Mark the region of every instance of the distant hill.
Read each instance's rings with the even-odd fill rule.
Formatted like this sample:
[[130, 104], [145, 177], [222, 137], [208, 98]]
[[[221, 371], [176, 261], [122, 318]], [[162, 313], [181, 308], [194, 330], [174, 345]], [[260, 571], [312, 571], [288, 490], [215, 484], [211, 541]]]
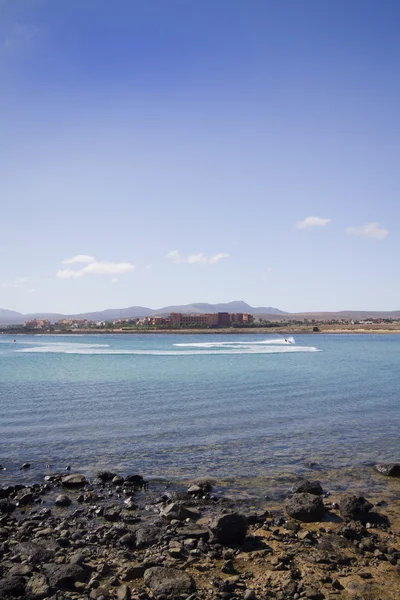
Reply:
[[255, 314], [283, 315], [287, 314], [277, 308], [269, 307], [253, 307], [242, 301], [234, 301], [234, 302], [218, 304], [198, 303], [183, 305], [177, 305], [164, 307], [157, 309], [152, 309], [140, 306], [135, 306], [119, 309], [106, 309], [101, 311], [81, 313], [72, 315], [71, 314], [47, 313], [43, 312], [24, 314], [4, 309], [0, 309], [0, 324], [21, 324], [28, 320], [36, 318], [42, 319], [48, 319], [52, 322], [56, 322], [60, 319], [65, 318], [87, 319], [93, 321], [98, 321], [102, 320], [109, 321], [124, 318], [137, 318], [168, 315], [172, 312], [180, 312], [185, 313], [200, 314], [220, 312], [227, 312], [234, 313], [241, 312]]
[[210, 304], [206, 303], [196, 303], [184, 305], [175, 305], [152, 309], [140, 306], [135, 306], [119, 309], [107, 309], [103, 311], [89, 312], [76, 314], [42, 313], [23, 314], [12, 310], [0, 309], [0, 325], [21, 324], [28, 320], [36, 318], [48, 319], [53, 323], [63, 318], [87, 319], [93, 321], [110, 321], [125, 318], [137, 318], [168, 315], [172, 312], [179, 312], [189, 314], [200, 314], [221, 312], [238, 313], [249, 313], [261, 318], [272, 321], [313, 319], [321, 321], [338, 320], [342, 319], [367, 320], [373, 318], [383, 318], [400, 319], [400, 311], [355, 311], [321, 312], [288, 313], [273, 307], [253, 307], [242, 301], [234, 301], [227, 303]]

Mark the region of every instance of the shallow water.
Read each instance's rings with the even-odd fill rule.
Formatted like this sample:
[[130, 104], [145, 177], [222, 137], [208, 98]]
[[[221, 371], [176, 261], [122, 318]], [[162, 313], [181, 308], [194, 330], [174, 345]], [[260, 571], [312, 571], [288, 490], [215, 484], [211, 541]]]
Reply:
[[23, 476], [24, 480], [36, 479], [48, 470], [63, 469], [67, 464], [90, 475], [100, 468], [112, 468], [123, 473], [137, 471], [146, 475], [179, 478], [210, 476], [218, 478], [263, 478], [270, 473], [301, 474], [307, 471], [306, 463], [315, 462], [320, 470], [366, 466], [378, 461], [400, 459], [399, 427], [400, 417], [400, 335], [297, 335], [294, 339], [271, 335], [127, 335], [93, 336], [0, 336], [0, 464], [8, 469], [0, 472], [0, 482], [21, 480], [19, 465], [28, 460], [33, 466]]

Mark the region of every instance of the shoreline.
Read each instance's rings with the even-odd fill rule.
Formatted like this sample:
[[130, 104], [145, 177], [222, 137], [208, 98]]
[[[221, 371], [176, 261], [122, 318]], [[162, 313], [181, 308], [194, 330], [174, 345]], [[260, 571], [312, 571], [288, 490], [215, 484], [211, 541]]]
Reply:
[[89, 479], [71, 471], [49, 475], [38, 483], [0, 488], [0, 548], [2, 552], [0, 590], [0, 598], [28, 598], [32, 600], [47, 598], [107, 600], [163, 600], [181, 598], [196, 600], [263, 600], [267, 598], [329, 600], [362, 598], [366, 600], [397, 600], [400, 569], [400, 479], [378, 473], [370, 466], [371, 476], [381, 479], [381, 490], [372, 492], [366, 482], [360, 492], [361, 480], [346, 493], [325, 484], [321, 487], [315, 479], [286, 482], [284, 498], [272, 500], [261, 498], [259, 504], [244, 495], [232, 498], [228, 490], [214, 489], [218, 482], [206, 479], [175, 482], [164, 480], [147, 480], [137, 474], [122, 476], [114, 472], [104, 471]]
[[319, 331], [313, 331], [313, 326], [306, 326], [297, 328], [287, 327], [255, 328], [245, 328], [231, 329], [227, 328], [215, 329], [200, 329], [154, 330], [150, 329], [144, 330], [120, 329], [90, 329], [43, 331], [37, 331], [33, 330], [29, 331], [13, 330], [0, 330], [0, 335], [10, 335], [14, 336], [19, 335], [89, 335], [119, 335], [123, 334], [132, 335], [207, 335], [253, 335], [257, 334], [264, 335], [272, 334], [285, 335], [300, 335], [305, 334], [309, 335], [356, 334], [376, 334], [381, 335], [396, 334], [400, 334], [400, 325], [396, 328], [350, 328], [348, 327], [344, 328], [334, 327], [326, 328], [322, 325], [318, 325]]

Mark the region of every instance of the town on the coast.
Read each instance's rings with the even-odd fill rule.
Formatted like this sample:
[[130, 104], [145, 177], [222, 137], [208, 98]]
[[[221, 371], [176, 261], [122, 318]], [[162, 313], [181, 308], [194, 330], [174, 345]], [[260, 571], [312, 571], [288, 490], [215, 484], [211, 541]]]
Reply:
[[84, 331], [93, 332], [109, 331], [114, 332], [131, 332], [201, 330], [213, 331], [222, 329], [227, 331], [244, 329], [249, 330], [267, 329], [276, 330], [292, 329], [305, 332], [310, 331], [315, 332], [348, 330], [353, 331], [378, 330], [391, 330], [395, 331], [400, 329], [400, 319], [396, 318], [373, 317], [366, 319], [340, 318], [336, 317], [314, 318], [297, 316], [288, 314], [273, 318], [263, 318], [262, 316], [239, 312], [235, 313], [223, 312], [201, 314], [173, 312], [166, 316], [128, 317], [109, 320], [105, 319], [93, 320], [86, 318], [77, 318], [69, 317], [53, 320], [46, 318], [32, 318], [20, 324], [9, 324], [1, 326], [1, 331], [26, 332], [40, 332], [55, 333]]

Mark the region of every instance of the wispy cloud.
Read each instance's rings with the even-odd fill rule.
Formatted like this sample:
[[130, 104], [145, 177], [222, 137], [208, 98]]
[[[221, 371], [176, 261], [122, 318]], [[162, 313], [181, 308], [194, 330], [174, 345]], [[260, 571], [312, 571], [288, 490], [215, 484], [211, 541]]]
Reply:
[[91, 263], [95, 262], [95, 258], [91, 256], [80, 254], [82, 255], [77, 255], [71, 258], [63, 260], [63, 264], [67, 264], [69, 265], [85, 263]]
[[379, 225], [379, 223], [374, 222], [357, 227], [350, 227], [345, 231], [349, 234], [363, 237], [378, 240], [382, 240], [386, 238], [389, 233], [389, 231]]
[[0, 284], [0, 288], [6, 288], [19, 290], [20, 292], [27, 293], [32, 293], [36, 291], [34, 287], [27, 287], [32, 285], [32, 283], [28, 277], [17, 277], [11, 280], [7, 280], [1, 283]]
[[331, 222], [331, 218], [323, 218], [314, 216], [310, 216], [297, 223], [296, 226], [299, 229], [303, 229], [313, 227], [321, 227], [326, 225]]
[[76, 279], [81, 278], [89, 274], [98, 275], [122, 275], [132, 271], [136, 268], [133, 264], [126, 262], [98, 261], [93, 257], [85, 255], [78, 255], [70, 259], [63, 260], [63, 264], [77, 264], [88, 263], [84, 267], [75, 270], [71, 269], [61, 269], [57, 272], [56, 276], [61, 279]]
[[1, 287], [5, 288], [9, 288], [20, 289], [24, 287], [28, 283], [29, 279], [28, 277], [17, 277], [11, 280], [7, 280], [1, 283]]
[[202, 252], [195, 254], [191, 254], [186, 256], [182, 255], [178, 250], [172, 250], [165, 256], [176, 264], [215, 264], [221, 260], [229, 257], [229, 254], [225, 253], [219, 253], [212, 256], [208, 257]]

